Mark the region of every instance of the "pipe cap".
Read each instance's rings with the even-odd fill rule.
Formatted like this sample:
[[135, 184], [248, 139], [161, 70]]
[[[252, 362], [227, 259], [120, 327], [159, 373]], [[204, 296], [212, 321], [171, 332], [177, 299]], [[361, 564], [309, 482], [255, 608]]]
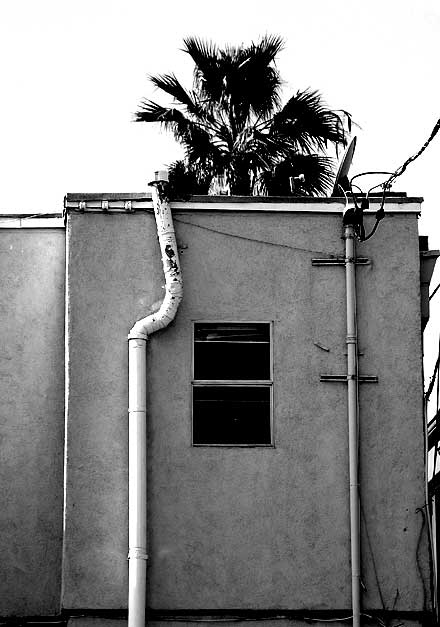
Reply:
[[169, 181], [168, 172], [165, 168], [164, 170], [158, 170], [154, 172], [154, 177], [150, 184], [153, 183], [163, 182], [167, 182]]

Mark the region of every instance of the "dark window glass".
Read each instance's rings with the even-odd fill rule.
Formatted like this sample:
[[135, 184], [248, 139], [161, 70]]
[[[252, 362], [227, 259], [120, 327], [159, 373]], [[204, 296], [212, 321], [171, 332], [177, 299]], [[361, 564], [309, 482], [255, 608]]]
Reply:
[[193, 430], [193, 445], [233, 445], [266, 446], [272, 444], [271, 421], [271, 368], [270, 323], [195, 323], [194, 330]]
[[196, 323], [194, 339], [194, 378], [200, 380], [270, 380], [270, 329], [268, 323], [242, 323], [232, 324]]
[[204, 386], [198, 387], [194, 385], [193, 390], [193, 444], [253, 445], [271, 445], [271, 439], [270, 402], [271, 390], [269, 386], [265, 387], [211, 386]]
[[260, 342], [270, 342], [270, 331], [268, 323], [195, 323], [195, 329], [194, 336], [196, 341], [237, 341]]

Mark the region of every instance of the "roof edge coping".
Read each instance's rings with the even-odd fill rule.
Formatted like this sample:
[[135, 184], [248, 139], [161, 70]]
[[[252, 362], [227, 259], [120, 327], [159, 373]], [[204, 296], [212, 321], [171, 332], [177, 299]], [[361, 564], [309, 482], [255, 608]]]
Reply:
[[[307, 204], [326, 203], [345, 203], [345, 197], [332, 197], [324, 196], [320, 197], [300, 196], [232, 196], [222, 195], [218, 196], [208, 195], [194, 195], [185, 200], [181, 199], [171, 202], [193, 202], [211, 204], [238, 203], [246, 204], [253, 203]], [[65, 197], [65, 205], [71, 202], [86, 201], [140, 201], [151, 200], [151, 192], [141, 192], [139, 193], [67, 193]], [[405, 192], [388, 192], [385, 202], [412, 203], [419, 203], [423, 202], [423, 197], [408, 197]], [[370, 196], [370, 202], [375, 203], [381, 202], [382, 194], [374, 194]], [[361, 197], [366, 195], [357, 194], [356, 197]]]

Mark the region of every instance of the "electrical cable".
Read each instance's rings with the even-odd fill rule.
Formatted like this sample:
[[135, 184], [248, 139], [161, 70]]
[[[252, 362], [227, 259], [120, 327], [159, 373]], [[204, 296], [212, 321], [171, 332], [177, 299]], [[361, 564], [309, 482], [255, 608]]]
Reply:
[[433, 532], [431, 518], [431, 512], [429, 490], [429, 478], [428, 457], [429, 453], [427, 421], [427, 399], [425, 398], [423, 402], [423, 427], [424, 449], [424, 470], [425, 506], [427, 513], [427, 522], [428, 534], [429, 550], [432, 579], [432, 587], [434, 591], [434, 605], [437, 617], [438, 619], [438, 610], [436, 601], [437, 597], [437, 571], [436, 562], [434, 558], [434, 549]]
[[339, 189], [342, 191], [345, 198], [346, 204], [348, 204], [348, 199], [347, 194], [343, 186], [339, 184], [338, 185]]
[[[438, 414], [439, 408], [439, 402], [440, 384], [440, 378], [438, 375], [437, 377], [437, 382], [436, 401], [436, 415]], [[439, 356], [440, 354], [440, 333], [439, 335]]]
[[429, 297], [429, 300], [431, 300], [440, 288], [440, 282], [434, 290]]
[[[437, 594], [438, 584], [438, 571], [435, 557], [433, 528], [431, 519], [432, 513], [431, 504], [432, 500], [429, 489], [429, 431], [430, 427], [436, 420], [435, 418], [428, 423], [428, 401], [436, 380], [438, 370], [440, 361], [440, 350], [439, 354], [432, 378], [428, 390], [424, 396], [423, 403], [423, 427], [424, 449], [424, 476], [425, 500], [426, 520], [428, 532], [429, 556], [430, 563], [431, 581], [432, 607], [434, 608], [437, 624], [439, 620], [439, 609], [437, 601], [438, 593]], [[434, 467], [437, 461], [434, 460]], [[435, 453], [437, 453], [437, 445]]]
[[[421, 543], [423, 535], [423, 531], [427, 522], [427, 516], [430, 514], [426, 512], [425, 513], [426, 505], [423, 507], [416, 508], [416, 512], [422, 514], [422, 523], [419, 534], [416, 549], [416, 560], [417, 568], [419, 572], [420, 579], [422, 583], [423, 593], [423, 608], [425, 612], [427, 609], [427, 597], [426, 586], [422, 568], [419, 555]], [[431, 581], [431, 598], [433, 608], [434, 606], [434, 583], [435, 582]], [[432, 555], [431, 550], [429, 553], [430, 567], [430, 571], [433, 572]]]
[[[360, 240], [365, 241], [369, 239], [373, 236], [377, 229], [379, 222], [385, 217], [384, 207], [386, 195], [386, 190], [389, 188], [383, 183], [379, 183], [379, 184], [372, 186], [367, 192], [365, 199], [361, 205], [361, 211], [369, 208], [369, 196], [372, 191], [377, 188], [382, 187], [383, 189], [381, 204], [380, 208], [376, 212], [376, 222], [372, 230], [368, 236], [365, 236], [365, 233], [363, 225], [362, 220], [360, 221], [361, 227], [361, 236]], [[354, 179], [362, 176], [376, 174], [390, 174], [390, 172], [384, 171], [378, 171], [376, 172], [370, 171], [353, 176], [350, 182], [351, 187]]]
[[361, 513], [364, 523], [365, 533], [370, 552], [374, 575], [376, 580], [376, 583], [382, 607], [384, 612], [386, 612], [386, 606], [381, 587], [374, 555], [373, 550], [372, 544], [369, 533], [364, 509], [362, 504], [362, 500], [360, 500], [360, 505]]
[[[375, 233], [381, 220], [385, 217], [384, 207], [386, 196], [386, 191], [389, 187], [384, 183], [380, 183], [370, 188], [367, 193], [365, 199], [362, 199], [360, 207], [358, 204], [353, 189], [354, 186], [362, 192], [361, 188], [357, 185], [353, 183], [354, 179], [367, 175], [380, 174], [391, 174], [387, 171], [367, 171], [358, 174], [352, 177], [349, 182], [350, 190], [355, 208], [355, 213], [359, 214], [359, 218], [353, 226], [358, 240], [362, 242], [371, 238]], [[365, 236], [365, 231], [363, 223], [363, 211], [369, 208], [369, 195], [373, 189], [379, 188], [377, 187], [382, 187], [383, 191], [380, 208], [376, 212], [376, 222], [373, 228], [369, 234]]]
[[380, 183], [372, 187], [368, 190], [366, 196], [368, 200], [369, 198], [369, 196], [372, 191], [377, 188], [383, 188], [383, 183]]
[[359, 191], [360, 194], [363, 194], [363, 190], [357, 185], [356, 184], [352, 184], [351, 187], [356, 187]]
[[20, 222], [36, 218], [51, 218], [55, 219], [62, 218], [63, 214], [43, 213], [36, 214], [23, 216], [12, 217], [6, 216], [2, 218], [0, 216], [0, 226], [5, 227], [12, 222]]
[[438, 373], [440, 362], [440, 352], [439, 352], [431, 379], [428, 389], [425, 394], [425, 400], [428, 401], [432, 392], [433, 388], [435, 384], [437, 375]]
[[387, 187], [383, 186], [383, 191], [381, 205], [379, 209], [376, 213], [376, 221], [374, 226], [370, 233], [362, 239], [362, 241], [366, 241], [372, 237], [375, 233], [378, 227], [379, 223], [383, 218], [385, 214], [384, 209], [385, 200], [386, 194], [386, 188]]
[[256, 238], [252, 238], [216, 229], [185, 220], [175, 217], [174, 220], [179, 223], [188, 225], [222, 235], [247, 241], [285, 248], [302, 252], [326, 255], [331, 259], [338, 259], [342, 256], [335, 254], [324, 251], [315, 250], [292, 246], [287, 244], [282, 244], [277, 242], [273, 242]]
[[[440, 335], [439, 338], [439, 353], [429, 387], [424, 396], [423, 409], [423, 433], [424, 437], [425, 489], [425, 503], [424, 508], [420, 508], [415, 511], [421, 511], [424, 521], [427, 524], [429, 552], [429, 561], [431, 577], [430, 585], [431, 597], [431, 605], [434, 610], [437, 624], [439, 620], [438, 593], [438, 574], [437, 563], [435, 558], [433, 525], [431, 520], [432, 514], [431, 499], [429, 488], [429, 427], [435, 420], [435, 418], [428, 424], [428, 401], [437, 380], [437, 397], [438, 399], [439, 381], [438, 375], [440, 360]], [[421, 540], [421, 536], [423, 529], [423, 524], [422, 526], [416, 552], [417, 566], [423, 582], [424, 595], [425, 593], [425, 587], [423, 578], [418, 559], [418, 550]], [[438, 441], [435, 446], [434, 456], [433, 473], [432, 477], [435, 477], [438, 452]]]
[[[362, 172], [355, 175], [350, 179], [350, 183], [351, 183], [357, 178], [368, 175], [387, 174], [394, 174], [388, 171], [364, 171], [366, 172]], [[376, 187], [383, 185], [383, 183], [377, 185], [372, 188], [373, 189]]]
[[[368, 171], [355, 175], [350, 181], [350, 189], [355, 179], [361, 176], [375, 174], [392, 174], [387, 180], [382, 183], [377, 185], [370, 189], [367, 195], [367, 202], [368, 200], [368, 195], [372, 189], [379, 187], [383, 187], [384, 192], [382, 205], [376, 214], [376, 223], [369, 235], [363, 239], [361, 234], [361, 241], [365, 241], [374, 235], [377, 229], [379, 221], [384, 217], [383, 210], [386, 190], [390, 189], [395, 180], [404, 173], [410, 163], [414, 162], [426, 149], [434, 138], [440, 129], [440, 117], [436, 123], [429, 137], [419, 150], [411, 156], [400, 166], [392, 173], [383, 171], [379, 172]], [[359, 227], [362, 232], [363, 226]], [[351, 191], [354, 199], [354, 195], [351, 189]], [[355, 205], [357, 209], [357, 204], [355, 201]]]
[[398, 168], [395, 171], [389, 179], [385, 183], [387, 187], [391, 186], [396, 178], [404, 173], [408, 165], [417, 159], [424, 151], [435, 137], [437, 133], [440, 129], [440, 117], [436, 123], [428, 139], [419, 150], [419, 151], [410, 157]]

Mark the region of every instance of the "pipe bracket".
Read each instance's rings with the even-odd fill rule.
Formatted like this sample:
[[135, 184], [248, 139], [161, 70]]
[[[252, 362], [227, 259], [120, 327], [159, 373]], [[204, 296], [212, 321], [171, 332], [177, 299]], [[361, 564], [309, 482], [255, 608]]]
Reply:
[[147, 561], [148, 560], [148, 556], [146, 552], [145, 553], [145, 549], [137, 547], [133, 547], [129, 549], [129, 550], [127, 558], [128, 560], [133, 559], [142, 559]]
[[[338, 257], [333, 258], [312, 258], [312, 266], [346, 266], [346, 258]], [[369, 259], [365, 257], [360, 257], [354, 258], [352, 257], [348, 259], [353, 262], [357, 265], [369, 265], [370, 263]]]
[[320, 377], [320, 382], [346, 382], [349, 380], [357, 380], [361, 383], [378, 383], [378, 377], [370, 375], [339, 375], [322, 374]]

